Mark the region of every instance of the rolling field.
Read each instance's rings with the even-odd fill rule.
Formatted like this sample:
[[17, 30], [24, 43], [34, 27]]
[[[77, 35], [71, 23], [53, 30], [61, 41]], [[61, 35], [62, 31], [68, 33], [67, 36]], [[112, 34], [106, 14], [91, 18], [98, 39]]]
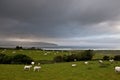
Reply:
[[[54, 57], [58, 55], [71, 54], [68, 50], [68, 52], [56, 51], [48, 51], [34, 50], [6, 50], [0, 49], [0, 53], [4, 53], [8, 55], [20, 54], [18, 53], [23, 54], [24, 54], [34, 59], [35, 60], [53, 60], [53, 56]], [[120, 50], [105, 50], [107, 51], [103, 50], [97, 50], [99, 51], [95, 51], [95, 54], [93, 58], [96, 59], [103, 59], [101, 58], [105, 55], [114, 56], [116, 54], [120, 54]]]
[[[120, 78], [120, 73], [116, 73], [114, 70], [114, 66], [116, 65], [120, 65], [120, 62], [116, 62], [113, 64], [108, 63], [110, 62], [106, 62], [104, 63], [108, 65], [106, 66], [101, 66], [98, 62], [94, 61], [90, 61], [88, 65], [86, 65], [81, 61], [79, 62], [73, 62], [63, 63], [47, 64], [41, 65], [42, 67], [40, 71], [38, 72], [34, 72], [32, 67], [30, 71], [24, 71], [23, 69], [24, 65], [5, 65], [1, 64], [0, 67], [0, 80], [119, 80]], [[71, 65], [72, 63], [76, 63], [77, 65], [76, 67], [72, 67]]]
[[8, 55], [20, 54], [18, 53], [23, 54], [24, 54], [34, 59], [35, 60], [53, 60], [53, 56], [54, 57], [58, 55], [69, 54], [68, 52], [54, 51], [48, 51], [34, 50], [0, 50], [0, 52]]
[[[120, 66], [120, 62], [114, 62], [112, 65], [109, 61], [105, 61], [103, 65], [99, 64], [98, 61], [89, 61], [89, 64], [87, 65], [85, 65], [83, 61], [78, 61], [80, 62], [66, 62], [62, 63], [46, 64], [41, 64], [41, 68], [42, 67], [39, 72], [34, 72], [32, 67], [30, 71], [24, 71], [23, 69], [24, 65], [6, 64], [0, 64], [0, 80], [119, 80], [120, 78], [120, 73], [116, 73], [114, 70], [115, 65], [116, 66]], [[71, 53], [69, 52], [53, 51], [49, 51], [31, 50], [0, 50], [1, 53], [4, 53], [8, 55], [12, 55], [17, 54], [19, 53], [24, 54], [29, 56], [35, 60], [52, 60], [54, 56], [58, 55], [69, 54]], [[96, 53], [94, 57], [94, 59], [100, 59], [105, 55], [101, 54], [98, 54]], [[78, 65], [74, 67], [70, 66], [74, 63]], [[106, 54], [112, 56], [115, 54]], [[101, 53], [100, 50], [99, 53]]]

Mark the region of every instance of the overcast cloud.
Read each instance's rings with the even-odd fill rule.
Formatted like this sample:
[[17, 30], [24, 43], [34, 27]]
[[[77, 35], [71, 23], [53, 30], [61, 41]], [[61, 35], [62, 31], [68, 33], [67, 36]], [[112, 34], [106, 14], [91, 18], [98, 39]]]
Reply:
[[86, 46], [91, 47], [89, 46], [98, 47], [109, 47], [109, 46], [120, 48], [120, 0], [0, 0], [0, 41], [15, 41], [19, 39], [19, 40], [24, 41], [43, 42], [47, 42], [54, 43], [59, 45], [80, 46]]

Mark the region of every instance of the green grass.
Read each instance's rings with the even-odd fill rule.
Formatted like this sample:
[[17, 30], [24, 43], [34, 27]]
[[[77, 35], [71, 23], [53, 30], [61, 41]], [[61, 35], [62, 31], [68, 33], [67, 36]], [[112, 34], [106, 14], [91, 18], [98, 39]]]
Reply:
[[[40, 71], [41, 72], [35, 72], [34, 73], [33, 68], [29, 71], [24, 71], [23, 69], [24, 65], [10, 65], [0, 64], [0, 80], [119, 80], [120, 78], [120, 73], [115, 73], [114, 68], [114, 66], [120, 66], [120, 62], [115, 62], [112, 64], [111, 64], [107, 61], [105, 61], [103, 65], [101, 65], [97, 62], [99, 61], [89, 61], [90, 64], [86, 65], [85, 65], [83, 61], [79, 61], [81, 62], [73, 62], [61, 63], [47, 64], [41, 65], [42, 67]], [[18, 50], [14, 50], [17, 53], [13, 53], [13, 50], [6, 50], [7, 51], [3, 52], [4, 54], [11, 55], [17, 54], [19, 53], [27, 55], [35, 60], [52, 60], [54, 56], [58, 55], [69, 54], [69, 52], [63, 52], [49, 51], [31, 50], [24, 50], [22, 51]], [[113, 52], [112, 50], [112, 54], [107, 54], [107, 52], [110, 53], [110, 51], [108, 51], [104, 54], [102, 54], [100, 53], [104, 51], [97, 51], [94, 57], [92, 58], [97, 59], [103, 59], [101, 58], [105, 55], [114, 56]], [[76, 67], [73, 67], [70, 65], [74, 63], [78, 64], [77, 65]], [[1, 53], [4, 50], [0, 50]], [[43, 55], [46, 53], [47, 53], [47, 55]], [[116, 52], [119, 53], [119, 52], [120, 51]]]
[[[106, 61], [105, 64], [107, 64], [107, 66], [101, 67], [101, 66], [98, 62], [94, 61], [89, 61], [90, 64], [86, 65], [82, 61], [80, 62], [75, 62], [61, 63], [49, 64], [41, 65], [42, 67], [40, 71], [38, 72], [34, 72], [32, 68], [30, 71], [24, 71], [23, 69], [24, 65], [7, 65], [1, 64], [0, 67], [0, 80], [119, 80], [120, 78], [120, 73], [118, 73], [114, 72], [114, 66], [116, 65], [120, 65], [120, 62], [114, 63], [115, 64], [110, 64], [110, 63]], [[71, 65], [72, 63], [76, 63], [77, 65], [76, 67], [72, 67]]]
[[[0, 52], [8, 55], [13, 55], [17, 54], [21, 53], [19, 54], [24, 54], [34, 59], [35, 60], [53, 60], [54, 57], [58, 55], [69, 54], [67, 52], [63, 52], [63, 54], [60, 50], [59, 52], [55, 51], [47, 51], [33, 50], [21, 50], [23, 51], [19, 50], [5, 50], [5, 52], [4, 50], [0, 50]], [[47, 54], [47, 55], [44, 54], [48, 53]], [[3, 51], [4, 51], [3, 53], [2, 51]], [[14, 52], [15, 52], [15, 53], [14, 54]]]
[[[12, 55], [20, 53], [20, 54], [24, 54], [34, 59], [35, 60], [53, 60], [54, 57], [58, 55], [70, 54], [69, 50], [68, 52], [56, 51], [47, 51], [33, 50], [21, 50], [23, 51], [19, 50], [4, 50], [6, 51], [2, 50], [2, 49], [0, 49], [0, 53], [2, 53], [2, 52], [3, 51], [4, 51], [3, 54], [4, 53], [8, 55]], [[104, 51], [106, 50], [99, 50], [94, 52], [96, 53], [95, 56], [94, 55], [93, 59], [102, 59], [104, 55], [107, 55], [112, 57], [113, 56], [120, 53], [120, 51], [119, 50], [115, 51], [117, 50], [111, 50], [113, 51], [109, 50]], [[43, 55], [46, 53], [47, 53], [47, 55]]]

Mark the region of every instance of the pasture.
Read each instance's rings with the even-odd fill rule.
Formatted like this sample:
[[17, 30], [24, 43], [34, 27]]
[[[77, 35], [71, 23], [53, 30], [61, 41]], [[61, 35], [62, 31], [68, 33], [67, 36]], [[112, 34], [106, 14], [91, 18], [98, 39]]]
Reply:
[[[116, 65], [120, 65], [120, 62], [116, 62], [112, 64], [111, 64], [107, 61], [105, 62], [106, 66], [102, 66], [96, 61], [89, 61], [89, 64], [87, 65], [85, 65], [83, 61], [79, 61], [81, 62], [73, 62], [63, 63], [47, 64], [41, 65], [42, 68], [41, 69], [39, 72], [34, 72], [32, 67], [30, 71], [24, 71], [23, 69], [24, 65], [7, 65], [1, 64], [0, 67], [0, 80], [119, 80], [120, 78], [120, 73], [116, 73], [114, 70], [114, 66]], [[74, 67], [72, 67], [71, 64], [74, 64], [73, 63], [78, 65]]]
[[17, 54], [21, 53], [19, 54], [24, 54], [34, 59], [35, 60], [53, 60], [53, 56], [54, 57], [58, 55], [69, 54], [68, 52], [56, 51], [48, 51], [34, 50], [2, 50], [4, 49], [0, 50], [0, 53], [3, 53], [9, 55], [13, 55]]
[[[0, 49], [0, 53], [4, 53], [8, 55], [20, 54], [18, 53], [23, 54], [24, 54], [34, 59], [35, 60], [53, 60], [54, 57], [58, 55], [61, 55], [68, 54], [68, 55], [72, 53], [69, 51], [48, 51], [34, 50], [11, 50], [7, 49], [9, 50]], [[94, 51], [95, 55], [94, 55], [93, 59], [103, 59], [101, 58], [105, 55], [114, 56], [116, 54], [120, 54], [120, 50], [98, 50]]]
[[[77, 62], [66, 62], [62, 63], [46, 64], [41, 64], [41, 68], [42, 67], [39, 72], [34, 72], [32, 67], [30, 71], [23, 71], [24, 65], [8, 64], [0, 64], [0, 80], [119, 80], [120, 78], [120, 73], [116, 73], [114, 70], [115, 65], [116, 66], [120, 66], [120, 62], [119, 61], [115, 61], [112, 65], [109, 61], [104, 61], [104, 64], [99, 64], [98, 61], [88, 61], [89, 63], [90, 64], [86, 65], [85, 66], [84, 61], [81, 61]], [[58, 55], [69, 54], [70, 54], [70, 52], [54, 51], [49, 51], [31, 50], [0, 50], [1, 53], [4, 53], [8, 55], [12, 55], [17, 54], [19, 53], [24, 54], [34, 59], [35, 60], [52, 60], [54, 56]], [[101, 51], [95, 51], [97, 52], [94, 57], [94, 59], [102, 59], [102, 58], [104, 55], [103, 53], [102, 55]], [[107, 55], [113, 56], [114, 55], [113, 51], [112, 54], [106, 54], [108, 53], [104, 54]], [[73, 64], [77, 64], [77, 66], [73, 67], [71, 65]]]

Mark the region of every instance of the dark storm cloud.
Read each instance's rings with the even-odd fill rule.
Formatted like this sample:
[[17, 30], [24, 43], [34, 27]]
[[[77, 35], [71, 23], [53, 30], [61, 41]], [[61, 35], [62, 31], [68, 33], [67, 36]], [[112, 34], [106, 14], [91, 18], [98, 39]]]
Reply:
[[10, 37], [29, 38], [47, 38], [62, 39], [66, 38], [70, 39], [78, 37], [78, 38], [88, 36], [97, 36], [107, 34], [118, 34], [119, 32], [118, 30], [116, 33], [116, 28], [113, 27], [115, 26], [110, 24], [113, 23], [116, 21], [120, 21], [120, 0], [0, 0], [0, 36], [4, 38]]

